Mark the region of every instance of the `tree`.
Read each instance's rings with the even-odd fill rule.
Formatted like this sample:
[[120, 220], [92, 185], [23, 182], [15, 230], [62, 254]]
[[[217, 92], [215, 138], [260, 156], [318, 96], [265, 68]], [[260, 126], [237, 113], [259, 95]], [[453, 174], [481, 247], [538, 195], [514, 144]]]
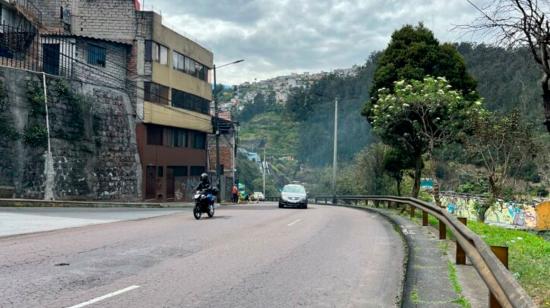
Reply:
[[502, 0], [492, 1], [489, 5], [484, 8], [477, 6], [473, 1], [467, 0], [470, 4], [480, 12], [481, 16], [475, 21], [473, 25], [461, 26], [476, 31], [482, 31], [486, 34], [493, 35], [497, 44], [513, 47], [520, 46], [527, 46], [530, 50], [533, 57], [543, 72], [541, 82], [542, 94], [545, 117], [544, 124], [550, 134], [550, 21], [546, 15], [550, 8], [550, 4], [548, 1], [526, 0]]
[[512, 112], [511, 114], [503, 115], [485, 112], [482, 116], [477, 118], [473, 123], [474, 131], [473, 135], [465, 139], [466, 148], [469, 154], [481, 160], [491, 197], [477, 207], [478, 218], [482, 223], [485, 219], [485, 215], [488, 209], [494, 204], [496, 200], [503, 197], [505, 187], [509, 179], [517, 176], [517, 173], [521, 171], [523, 166], [529, 162], [533, 157], [536, 151], [536, 146], [532, 134], [532, 128], [522, 120], [518, 112]]
[[[449, 44], [441, 45], [430, 30], [420, 24], [416, 27], [408, 25], [394, 32], [388, 46], [379, 57], [378, 64], [374, 77], [373, 86], [370, 90], [371, 98], [364, 106], [363, 114], [372, 125], [373, 123], [373, 111], [379, 95], [379, 90], [383, 88], [392, 93], [395, 82], [401, 80], [423, 80], [425, 76], [445, 77], [449, 84], [463, 96], [470, 100], [479, 98], [475, 92], [476, 82], [467, 72], [463, 59], [453, 46]], [[417, 146], [417, 137], [413, 132], [402, 131], [397, 134], [384, 134], [383, 141], [394, 146], [406, 148], [415, 161], [415, 167], [413, 191], [413, 196], [417, 198], [420, 188], [420, 181], [422, 170], [422, 155], [425, 150], [422, 146]], [[402, 145], [403, 133], [407, 133], [406, 142]], [[401, 125], [402, 130], [407, 128]]]
[[404, 149], [396, 148], [392, 148], [385, 153], [383, 164], [383, 167], [385, 171], [390, 177], [396, 181], [396, 189], [398, 196], [401, 196], [401, 184], [403, 179], [404, 171], [415, 167], [415, 163]]
[[[441, 146], [454, 141], [462, 134], [466, 133], [468, 120], [482, 112], [482, 104], [480, 100], [473, 102], [465, 99], [459, 91], [453, 90], [448, 81], [442, 77], [435, 78], [426, 76], [422, 81], [414, 80], [409, 82], [403, 81], [396, 82], [393, 88], [393, 92], [386, 88], [379, 89], [377, 102], [373, 107], [371, 119], [374, 130], [384, 140], [390, 140], [394, 144], [400, 145], [406, 150], [417, 154], [415, 164], [422, 164], [422, 155], [427, 154], [429, 160], [436, 162], [435, 151]], [[441, 206], [439, 199], [436, 170], [433, 166], [431, 172], [434, 182], [434, 195], [437, 205]]]

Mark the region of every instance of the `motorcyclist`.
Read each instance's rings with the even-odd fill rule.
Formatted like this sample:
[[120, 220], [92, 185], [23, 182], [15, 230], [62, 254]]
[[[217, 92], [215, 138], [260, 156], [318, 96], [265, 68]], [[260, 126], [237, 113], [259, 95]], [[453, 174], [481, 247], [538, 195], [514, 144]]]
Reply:
[[204, 191], [207, 195], [209, 199], [213, 202], [218, 192], [218, 190], [210, 184], [209, 178], [207, 173], [202, 173], [200, 177], [200, 182], [197, 186], [195, 190], [196, 191]]
[[207, 173], [202, 173], [200, 176], [200, 182], [196, 188], [195, 191], [210, 190], [212, 189], [211, 184], [210, 186], [209, 178]]

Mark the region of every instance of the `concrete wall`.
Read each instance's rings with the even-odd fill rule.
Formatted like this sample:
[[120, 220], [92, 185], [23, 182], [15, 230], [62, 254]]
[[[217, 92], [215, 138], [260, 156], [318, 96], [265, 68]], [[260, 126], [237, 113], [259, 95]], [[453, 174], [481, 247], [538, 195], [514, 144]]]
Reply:
[[[498, 202], [487, 211], [485, 222], [503, 226], [530, 229], [540, 229], [542, 225], [538, 219], [546, 219], [542, 217], [538, 218], [537, 209], [540, 205], [516, 202]], [[445, 195], [441, 197], [442, 204], [446, 207], [448, 212], [459, 217], [465, 217], [471, 220], [477, 220], [477, 214], [475, 208], [476, 203], [483, 202], [482, 198], [474, 196], [466, 196], [465, 195]]]
[[[56, 199], [75, 200], [83, 199], [110, 200], [141, 200], [141, 169], [136, 141], [133, 108], [127, 94], [107, 87], [78, 83], [69, 84], [62, 79], [48, 79], [48, 99], [51, 133], [51, 145], [53, 161], [53, 194]], [[0, 155], [4, 163], [0, 163], [0, 185], [15, 187], [16, 197], [43, 199], [46, 189], [45, 155], [47, 148], [44, 137], [36, 138], [38, 144], [30, 144], [27, 139], [30, 127], [45, 128], [45, 114], [40, 110], [42, 98], [33, 102], [27, 94], [30, 85], [40, 92], [42, 83], [40, 76], [17, 70], [0, 68], [0, 77], [10, 106], [0, 114], [9, 116], [13, 121], [8, 127], [18, 134], [17, 138], [11, 139], [0, 135]], [[61, 83], [70, 86], [64, 88]]]

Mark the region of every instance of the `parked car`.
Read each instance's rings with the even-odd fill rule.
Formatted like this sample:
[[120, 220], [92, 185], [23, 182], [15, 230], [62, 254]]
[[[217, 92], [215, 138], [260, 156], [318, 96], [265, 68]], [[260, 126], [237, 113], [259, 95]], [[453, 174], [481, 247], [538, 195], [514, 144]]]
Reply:
[[261, 192], [254, 192], [252, 195], [252, 200], [259, 201], [265, 201], [265, 197], [263, 193]]
[[281, 195], [279, 199], [279, 208], [288, 207], [295, 207], [307, 209], [308, 203], [307, 194], [305, 189], [302, 185], [296, 184], [289, 184], [284, 186], [282, 190]]

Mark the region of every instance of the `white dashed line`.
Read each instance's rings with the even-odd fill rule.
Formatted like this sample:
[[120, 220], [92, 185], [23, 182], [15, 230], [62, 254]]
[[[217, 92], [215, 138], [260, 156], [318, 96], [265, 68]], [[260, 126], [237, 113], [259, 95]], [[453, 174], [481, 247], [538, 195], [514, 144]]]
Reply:
[[291, 226], [301, 221], [301, 219], [298, 219], [288, 224], [288, 226]]
[[141, 286], [134, 285], [129, 287], [128, 287], [99, 297], [93, 299], [67, 308], [78, 308], [87, 306], [98, 302], [121, 294], [138, 288]]

